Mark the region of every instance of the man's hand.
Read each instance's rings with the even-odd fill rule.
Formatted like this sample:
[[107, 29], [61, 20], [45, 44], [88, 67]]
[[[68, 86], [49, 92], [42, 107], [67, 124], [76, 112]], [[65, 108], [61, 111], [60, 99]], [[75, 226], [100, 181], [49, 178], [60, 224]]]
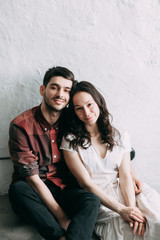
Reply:
[[137, 178], [132, 168], [130, 166], [130, 170], [133, 182], [134, 186], [135, 194], [139, 194], [142, 190], [142, 183], [138, 177]]
[[141, 181], [135, 176], [134, 179], [134, 186], [135, 194], [139, 194], [142, 190], [142, 185], [143, 185]]
[[70, 221], [67, 217], [67, 216], [64, 215], [63, 218], [60, 219], [59, 217], [58, 221], [59, 223], [62, 228], [67, 231], [68, 227], [70, 223]]

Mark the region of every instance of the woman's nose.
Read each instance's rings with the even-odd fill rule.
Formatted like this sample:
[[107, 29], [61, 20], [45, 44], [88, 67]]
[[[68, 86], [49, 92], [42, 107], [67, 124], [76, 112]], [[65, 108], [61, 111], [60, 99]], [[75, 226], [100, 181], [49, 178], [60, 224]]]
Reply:
[[84, 113], [87, 118], [89, 115], [89, 109], [88, 108], [84, 108]]

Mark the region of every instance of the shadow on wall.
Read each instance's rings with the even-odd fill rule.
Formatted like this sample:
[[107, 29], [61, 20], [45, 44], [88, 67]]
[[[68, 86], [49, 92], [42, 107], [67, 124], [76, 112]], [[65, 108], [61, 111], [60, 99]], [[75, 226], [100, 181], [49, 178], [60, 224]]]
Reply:
[[[31, 78], [31, 76], [27, 76], [24, 78], [20, 81], [20, 80], [13, 82], [14, 81], [8, 83], [6, 79], [6, 81], [5, 85], [4, 83], [0, 83], [1, 91], [0, 89], [1, 101], [0, 109], [1, 115], [1, 121], [0, 132], [1, 130], [0, 139], [0, 158], [4, 159], [9, 157], [8, 146], [8, 137], [9, 125], [12, 119], [24, 111], [41, 103], [41, 97], [39, 91], [40, 84], [38, 80], [36, 79]], [[27, 79], [29, 78], [30, 80]]]
[[9, 186], [11, 182], [11, 178], [13, 170], [13, 164], [12, 164], [10, 159], [3, 159], [5, 160], [0, 160], [0, 195], [6, 194], [8, 191]]
[[[27, 74], [21, 78], [21, 74], [18, 76], [14, 76], [13, 80], [8, 79], [0, 83], [0, 91], [1, 101], [0, 110], [1, 114], [0, 137], [0, 194], [4, 194], [8, 192], [8, 188], [10, 183], [13, 170], [13, 165], [11, 162], [9, 155], [8, 147], [9, 129], [9, 125], [12, 119], [24, 111], [41, 103], [41, 97], [39, 93], [40, 82], [41, 80], [39, 74], [34, 80], [32, 75]], [[1, 78], [4, 79], [6, 78]]]

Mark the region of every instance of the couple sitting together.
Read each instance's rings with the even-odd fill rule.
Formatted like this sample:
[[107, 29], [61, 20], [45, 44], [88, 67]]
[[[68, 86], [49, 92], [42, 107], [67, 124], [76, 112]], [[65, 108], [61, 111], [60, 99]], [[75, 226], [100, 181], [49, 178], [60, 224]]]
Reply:
[[9, 148], [11, 159], [14, 165], [14, 171], [12, 177], [12, 181], [9, 190], [9, 199], [12, 207], [15, 213], [29, 222], [34, 225], [42, 237], [47, 240], [91, 240], [94, 232], [97, 239], [110, 240], [138, 240], [142, 239], [147, 240], [158, 240], [160, 235], [160, 195], [146, 184], [142, 184], [135, 175], [130, 165], [130, 154], [131, 148], [129, 134], [125, 129], [117, 129], [112, 126], [110, 116], [104, 98], [91, 83], [84, 81], [78, 82], [74, 80], [74, 74], [66, 68], [62, 67], [53, 67], [48, 70], [44, 76], [43, 83], [40, 87], [40, 93], [42, 97], [42, 103], [38, 106], [28, 110], [21, 114], [12, 121], [10, 125], [9, 136]]

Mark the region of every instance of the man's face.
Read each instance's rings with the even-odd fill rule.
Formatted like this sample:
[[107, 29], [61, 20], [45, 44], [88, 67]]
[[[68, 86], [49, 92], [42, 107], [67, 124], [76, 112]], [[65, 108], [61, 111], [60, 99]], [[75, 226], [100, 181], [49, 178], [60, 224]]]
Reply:
[[41, 93], [42, 97], [43, 95], [43, 100], [47, 108], [50, 110], [58, 112], [65, 108], [69, 101], [70, 96], [70, 92], [72, 87], [73, 82], [72, 81], [59, 76], [54, 76], [56, 77], [52, 77], [46, 87], [42, 86]]

